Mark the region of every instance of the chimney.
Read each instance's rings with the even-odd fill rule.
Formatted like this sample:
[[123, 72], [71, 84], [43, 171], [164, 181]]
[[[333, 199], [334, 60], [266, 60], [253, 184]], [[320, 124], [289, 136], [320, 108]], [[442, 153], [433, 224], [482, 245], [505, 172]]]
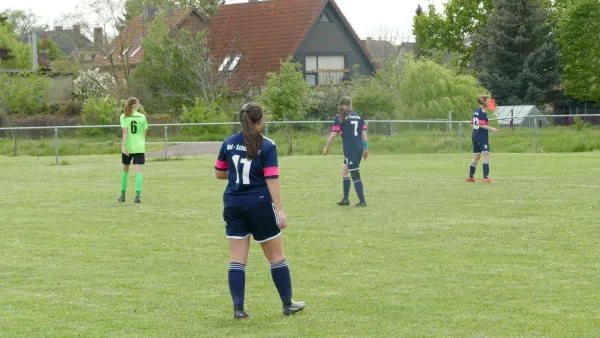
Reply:
[[47, 48], [47, 36], [45, 33], [43, 37], [42, 49], [39, 53], [38, 58], [38, 65], [40, 70], [43, 71], [50, 71], [50, 67], [49, 52], [46, 48]]
[[158, 8], [154, 6], [147, 6], [144, 11], [146, 21], [150, 21], [154, 19], [158, 10]]
[[96, 47], [96, 48], [100, 48], [103, 44], [103, 38], [104, 40], [103, 33], [103, 28], [99, 27], [95, 27], [94, 30], [94, 43]]
[[54, 29], [56, 31], [61, 31], [63, 30], [63, 26], [55, 26]]
[[77, 33], [81, 33], [81, 25], [78, 24], [74, 24], [73, 27], [73, 31], [75, 31]]

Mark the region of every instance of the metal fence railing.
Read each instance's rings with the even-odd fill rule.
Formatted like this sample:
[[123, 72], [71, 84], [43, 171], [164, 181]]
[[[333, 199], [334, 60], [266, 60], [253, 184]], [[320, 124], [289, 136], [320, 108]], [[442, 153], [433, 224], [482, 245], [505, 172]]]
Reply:
[[[442, 132], [449, 133], [458, 139], [457, 148], [459, 152], [463, 151], [463, 138], [468, 137], [468, 130], [471, 130], [470, 121], [434, 120], [367, 120], [370, 135], [396, 135], [411, 131], [430, 132]], [[579, 123], [594, 123], [600, 121], [600, 114], [593, 115], [544, 115], [495, 119], [489, 121], [496, 121], [500, 128], [528, 128], [533, 130], [533, 144], [535, 153], [539, 151], [538, 141], [539, 129], [554, 126], [569, 125]], [[12, 137], [14, 148], [14, 156], [18, 155], [18, 140], [17, 133], [27, 131], [49, 131], [53, 137], [55, 161], [58, 165], [60, 145], [58, 134], [89, 129], [103, 130], [108, 129], [115, 129], [115, 135], [118, 135], [119, 125], [98, 125], [82, 126], [51, 126], [29, 127], [6, 127], [0, 128], [0, 136]], [[226, 127], [226, 134], [241, 130], [240, 124], [236, 122], [210, 122], [208, 123], [152, 124], [148, 125], [155, 138], [160, 133], [164, 147], [164, 158], [168, 160], [168, 144], [178, 142], [168, 140], [171, 136], [170, 131], [177, 136], [182, 128], [201, 128], [206, 131], [211, 128]], [[265, 123], [264, 132], [268, 136], [270, 132], [277, 132], [282, 131], [284, 127], [292, 128], [296, 131], [314, 133], [325, 136], [330, 132], [332, 121], [270, 121]], [[576, 121], [578, 117], [581, 122]]]

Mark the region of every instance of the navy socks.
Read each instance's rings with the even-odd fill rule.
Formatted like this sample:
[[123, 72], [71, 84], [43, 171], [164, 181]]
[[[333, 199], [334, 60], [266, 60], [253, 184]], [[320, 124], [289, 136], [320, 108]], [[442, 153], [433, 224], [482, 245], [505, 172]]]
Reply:
[[228, 278], [229, 282], [229, 286], [231, 295], [234, 305], [235, 310], [243, 311], [244, 309], [245, 280], [245, 265], [238, 263], [230, 263]]
[[272, 263], [270, 266], [271, 270], [272, 278], [276, 287], [278, 291], [282, 302], [284, 306], [290, 306], [292, 303], [292, 288], [290, 272], [287, 264], [286, 259], [282, 261], [277, 263]]

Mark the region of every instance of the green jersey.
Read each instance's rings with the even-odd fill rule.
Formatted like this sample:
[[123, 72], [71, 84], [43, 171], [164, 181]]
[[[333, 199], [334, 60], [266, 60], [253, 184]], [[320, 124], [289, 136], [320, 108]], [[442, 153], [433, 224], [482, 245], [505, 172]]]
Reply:
[[130, 117], [127, 117], [123, 114], [121, 115], [120, 120], [121, 127], [124, 129], [127, 129], [128, 136], [127, 137], [127, 142], [126, 146], [127, 150], [130, 154], [138, 154], [145, 153], [145, 132], [148, 128], [148, 124], [145, 116], [135, 110]]

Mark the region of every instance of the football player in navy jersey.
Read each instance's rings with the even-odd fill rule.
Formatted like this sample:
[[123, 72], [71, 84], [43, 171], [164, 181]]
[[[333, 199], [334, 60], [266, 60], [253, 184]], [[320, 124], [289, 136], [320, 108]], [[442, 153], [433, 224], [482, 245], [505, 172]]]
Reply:
[[368, 143], [366, 130], [367, 126], [362, 117], [357, 113], [352, 110], [352, 100], [348, 97], [343, 97], [340, 102], [339, 109], [339, 113], [335, 119], [333, 128], [323, 152], [324, 157], [328, 155], [331, 146], [338, 134], [342, 136], [343, 145], [344, 159], [342, 167], [343, 189], [343, 199], [336, 204], [342, 206], [346, 206], [350, 205], [349, 199], [350, 183], [352, 178], [359, 201], [356, 207], [367, 207], [364, 195], [363, 185], [360, 174], [360, 167], [361, 159], [367, 159], [369, 154], [368, 149]]
[[470, 167], [469, 176], [466, 181], [469, 182], [477, 182], [474, 177], [478, 163], [483, 155], [483, 183], [491, 183], [495, 182], [489, 177], [490, 167], [489, 169], [490, 157], [490, 148], [489, 144], [488, 131], [497, 132], [499, 130], [490, 126], [485, 110], [489, 107], [489, 96], [481, 96], [477, 99], [480, 106], [474, 113], [471, 122], [473, 129], [472, 137], [473, 149], [473, 158]]
[[291, 278], [280, 236], [282, 230], [288, 225], [281, 201], [277, 152], [275, 143], [261, 134], [263, 111], [262, 107], [254, 103], [248, 103], [241, 108], [240, 119], [244, 132], [231, 135], [224, 140], [215, 165], [216, 178], [229, 181], [224, 193], [224, 217], [227, 237], [230, 244], [230, 263], [228, 277], [230, 291], [234, 305], [234, 319], [248, 318], [248, 314], [244, 309], [245, 277], [245, 269], [247, 262], [251, 235], [260, 244], [265, 255], [269, 261], [273, 280], [283, 303], [283, 314], [291, 315], [304, 309], [304, 302], [293, 302]]

